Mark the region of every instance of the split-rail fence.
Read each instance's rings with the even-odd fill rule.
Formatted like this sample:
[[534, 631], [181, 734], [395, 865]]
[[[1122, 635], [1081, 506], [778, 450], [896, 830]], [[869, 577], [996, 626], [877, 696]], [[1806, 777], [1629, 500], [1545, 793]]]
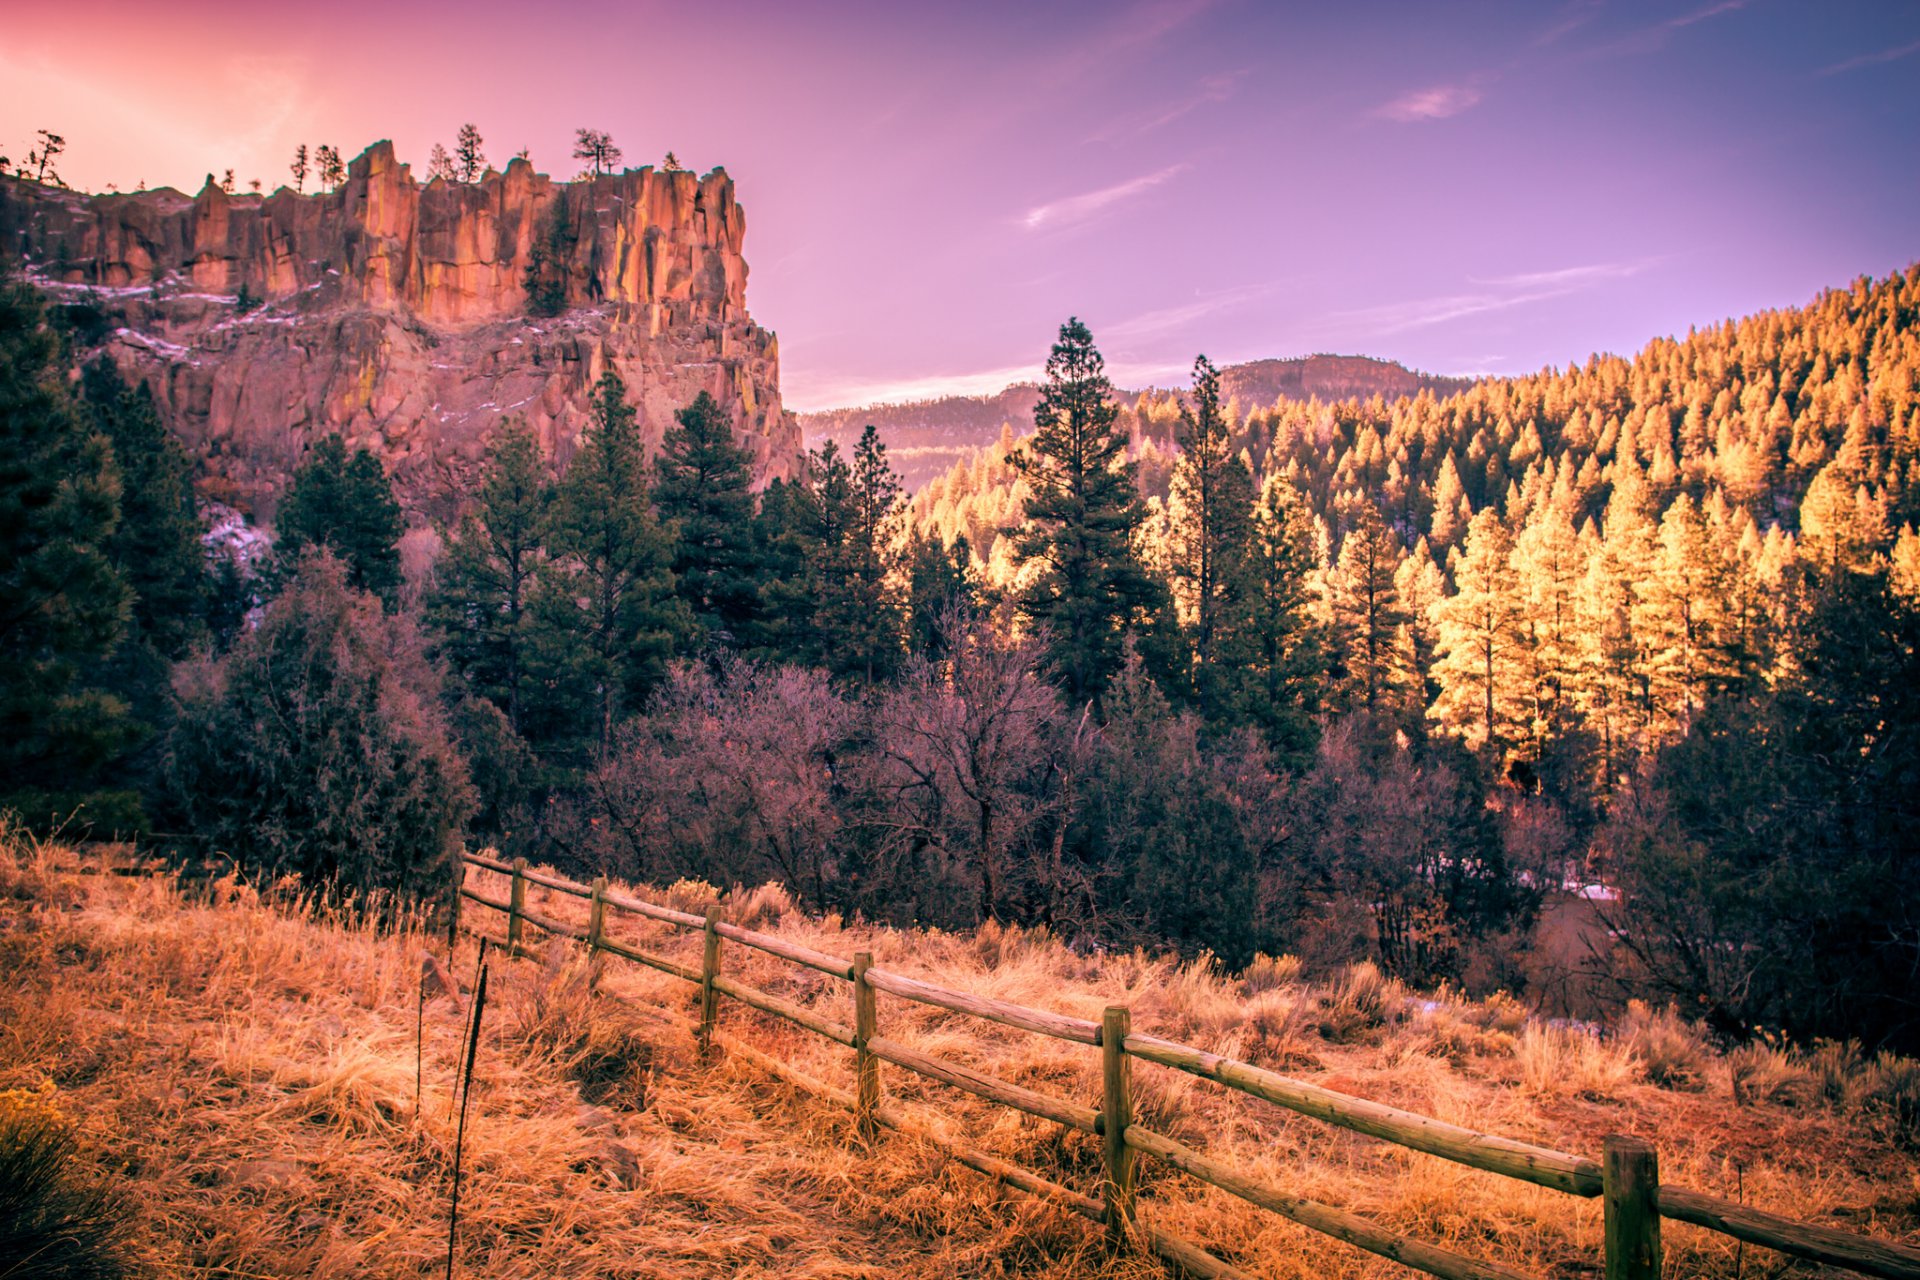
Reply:
[[[1130, 1066], [1135, 1059], [1190, 1073], [1340, 1128], [1577, 1197], [1602, 1197], [1606, 1280], [1655, 1280], [1662, 1275], [1661, 1223], [1670, 1218], [1811, 1261], [1890, 1280], [1920, 1280], [1920, 1248], [1793, 1219], [1659, 1181], [1657, 1152], [1651, 1144], [1628, 1136], [1607, 1137], [1599, 1161], [1492, 1135], [1331, 1090], [1132, 1029], [1127, 1008], [1110, 1006], [1099, 1023], [948, 989], [874, 966], [867, 951], [845, 959], [724, 921], [717, 906], [696, 915], [612, 891], [603, 877], [588, 886], [484, 855], [464, 854], [456, 863], [450, 937], [460, 931], [461, 899], [505, 914], [505, 938], [492, 938], [512, 955], [528, 956], [524, 925], [584, 943], [595, 958], [602, 952], [653, 968], [699, 988], [698, 1041], [704, 1055], [719, 1035], [728, 1047], [778, 1076], [851, 1109], [863, 1134], [890, 1127], [928, 1141], [963, 1164], [1085, 1216], [1105, 1229], [1115, 1248], [1144, 1247], [1195, 1276], [1246, 1278], [1235, 1266], [1138, 1218], [1135, 1161], [1148, 1156], [1284, 1218], [1444, 1280], [1531, 1280], [1521, 1272], [1413, 1238], [1342, 1209], [1294, 1195], [1134, 1121]], [[998, 1157], [933, 1135], [884, 1099], [880, 1074], [883, 1062], [1099, 1139], [1104, 1165], [1099, 1197], [1086, 1195]], [[1099, 1051], [1103, 1083], [1101, 1107], [1062, 1100], [925, 1053], [881, 1035], [877, 997], [881, 992]], [[721, 995], [782, 1018], [853, 1051], [856, 1089], [851, 1095], [715, 1029]], [[853, 1023], [841, 1024], [722, 973], [722, 942], [740, 944], [849, 983]], [[699, 933], [705, 941], [698, 970], [607, 936], [605, 922], [609, 908]], [[588, 900], [588, 923], [583, 929], [527, 909], [529, 884]], [[467, 885], [469, 866], [511, 877], [508, 900], [492, 899]]]

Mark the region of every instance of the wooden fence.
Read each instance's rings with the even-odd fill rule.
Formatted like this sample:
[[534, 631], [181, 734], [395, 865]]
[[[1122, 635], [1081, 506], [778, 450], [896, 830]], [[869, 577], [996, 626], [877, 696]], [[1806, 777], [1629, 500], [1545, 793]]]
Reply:
[[[524, 925], [583, 942], [597, 965], [603, 952], [655, 969], [699, 987], [699, 1049], [709, 1054], [717, 1037], [760, 1066], [852, 1110], [862, 1133], [884, 1127], [913, 1133], [970, 1167], [1066, 1207], [1103, 1226], [1116, 1247], [1142, 1247], [1200, 1277], [1242, 1277], [1246, 1274], [1187, 1241], [1158, 1230], [1136, 1217], [1135, 1160], [1145, 1155], [1301, 1225], [1445, 1280], [1529, 1280], [1523, 1273], [1415, 1239], [1341, 1209], [1291, 1194], [1134, 1121], [1130, 1067], [1134, 1058], [1199, 1076], [1337, 1127], [1573, 1196], [1603, 1198], [1606, 1280], [1653, 1280], [1662, 1274], [1661, 1223], [1668, 1218], [1791, 1255], [1889, 1280], [1920, 1280], [1920, 1248], [1807, 1223], [1660, 1182], [1654, 1147], [1631, 1137], [1608, 1137], [1599, 1161], [1468, 1129], [1286, 1077], [1262, 1068], [1132, 1030], [1127, 1009], [1112, 1006], [1098, 1023], [950, 990], [873, 966], [866, 951], [845, 959], [723, 921], [716, 906], [699, 916], [610, 891], [604, 878], [587, 886], [485, 856], [466, 854], [456, 865], [450, 936], [460, 930], [461, 899], [505, 914], [505, 948], [525, 956]], [[1099, 1138], [1105, 1167], [1099, 1197], [1086, 1195], [995, 1156], [934, 1136], [884, 1100], [879, 1071], [884, 1062], [1004, 1106]], [[1101, 1107], [1062, 1100], [912, 1049], [880, 1034], [878, 992], [1098, 1050], [1102, 1069]], [[856, 1091], [849, 1095], [715, 1029], [721, 995], [789, 1021], [853, 1051]], [[721, 973], [722, 942], [733, 942], [850, 983], [852, 1025], [841, 1024]], [[608, 908], [702, 934], [704, 943], [699, 970], [605, 936]], [[589, 901], [586, 929], [534, 913], [525, 902], [529, 883]], [[490, 898], [466, 886], [469, 865], [511, 877], [508, 901]]]

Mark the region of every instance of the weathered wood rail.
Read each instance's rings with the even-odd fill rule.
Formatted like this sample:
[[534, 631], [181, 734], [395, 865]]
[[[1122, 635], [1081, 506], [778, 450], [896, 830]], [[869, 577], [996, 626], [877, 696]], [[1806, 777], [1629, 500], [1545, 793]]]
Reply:
[[[1487, 1134], [1293, 1079], [1253, 1065], [1131, 1030], [1128, 1010], [1110, 1007], [1098, 1023], [945, 988], [874, 966], [867, 952], [843, 959], [721, 920], [718, 907], [699, 916], [530, 869], [526, 864], [466, 853], [456, 862], [450, 937], [461, 929], [462, 900], [506, 915], [505, 948], [525, 956], [524, 926], [584, 943], [597, 966], [602, 952], [656, 969], [699, 988], [698, 1040], [704, 1054], [719, 1044], [790, 1082], [853, 1111], [862, 1133], [887, 1128], [921, 1137], [964, 1165], [1103, 1224], [1115, 1247], [1142, 1247], [1199, 1277], [1245, 1277], [1245, 1273], [1200, 1247], [1156, 1229], [1139, 1218], [1135, 1161], [1144, 1155], [1291, 1221], [1443, 1280], [1531, 1280], [1523, 1273], [1416, 1239], [1348, 1211], [1291, 1194], [1134, 1121], [1130, 1064], [1138, 1060], [1197, 1076], [1340, 1128], [1495, 1174], [1603, 1202], [1605, 1280], [1655, 1280], [1662, 1275], [1661, 1223], [1670, 1218], [1799, 1258], [1889, 1280], [1920, 1280], [1920, 1248], [1784, 1217], [1684, 1188], [1660, 1185], [1654, 1147], [1629, 1136], [1608, 1137], [1600, 1161]], [[1101, 1051], [1102, 1100], [1099, 1109], [1054, 1097], [906, 1046], [879, 1034], [878, 992]], [[1002, 1159], [944, 1138], [883, 1098], [882, 1062], [1100, 1140], [1105, 1176], [1093, 1197]], [[722, 995], [854, 1050], [856, 1091], [849, 1095], [718, 1029], [718, 1002]], [[722, 974], [722, 941], [745, 946], [849, 983], [853, 1026], [845, 1025]], [[604, 918], [610, 908], [697, 933], [704, 939], [699, 970], [605, 936]], [[528, 884], [589, 901], [589, 925], [582, 929], [527, 909]], [[510, 877], [507, 900], [487, 896], [467, 885], [469, 866]]]

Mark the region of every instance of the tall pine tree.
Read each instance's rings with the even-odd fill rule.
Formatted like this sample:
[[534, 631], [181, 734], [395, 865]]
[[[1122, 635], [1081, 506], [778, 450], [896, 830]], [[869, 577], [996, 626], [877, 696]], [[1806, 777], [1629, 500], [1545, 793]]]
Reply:
[[706, 642], [740, 646], [751, 631], [759, 604], [757, 568], [753, 535], [752, 452], [735, 442], [730, 417], [704, 390], [676, 416], [676, 425], [667, 431], [658, 460], [654, 500], [661, 517], [674, 525], [673, 568], [676, 592], [687, 607], [700, 637]]
[[67, 390], [58, 342], [36, 292], [24, 285], [0, 282], [0, 670], [0, 788], [70, 791], [88, 783], [99, 767], [127, 745], [132, 731], [123, 702], [93, 686], [87, 674], [119, 645], [128, 619], [132, 592], [111, 554], [119, 517], [121, 480], [108, 439], [92, 430]]
[[1134, 537], [1146, 514], [1126, 452], [1128, 436], [1116, 426], [1118, 411], [1101, 357], [1086, 326], [1075, 317], [1062, 326], [1046, 365], [1046, 380], [1035, 414], [1036, 433], [1011, 460], [1030, 490], [1024, 509], [1026, 525], [1013, 536], [1015, 554], [1025, 562], [1038, 562], [1040, 571], [1018, 601], [1028, 621], [1049, 630], [1049, 658], [1069, 697], [1077, 702], [1098, 696], [1123, 663], [1125, 634], [1154, 624], [1153, 612], [1164, 604], [1164, 589], [1151, 577], [1138, 556]]
[[336, 432], [317, 442], [295, 473], [276, 516], [276, 557], [283, 573], [291, 570], [307, 547], [326, 546], [347, 566], [349, 586], [376, 594], [390, 610], [395, 607], [402, 579], [398, 542], [404, 529], [400, 509], [380, 459], [359, 447], [349, 454], [343, 437]]
[[542, 558], [550, 493], [542, 470], [538, 442], [524, 420], [509, 418], [492, 438], [490, 456], [474, 509], [463, 518], [448, 540], [428, 613], [443, 637], [443, 651], [474, 692], [498, 706], [516, 732], [524, 732], [534, 583]]
[[624, 382], [609, 368], [596, 384], [589, 425], [553, 497], [547, 560], [535, 595], [536, 633], [533, 653], [550, 724], [603, 753], [611, 746], [614, 728], [662, 680], [677, 635], [684, 631], [684, 611], [672, 597], [671, 541], [654, 513], [635, 409], [627, 402]]
[[1252, 535], [1252, 477], [1233, 447], [1233, 430], [1221, 408], [1219, 374], [1203, 355], [1195, 360], [1192, 405], [1182, 405], [1175, 433], [1181, 452], [1172, 477], [1171, 574], [1192, 654], [1194, 686], [1204, 713], [1214, 720], [1233, 718], [1250, 658], [1247, 623], [1251, 583], [1247, 551]]

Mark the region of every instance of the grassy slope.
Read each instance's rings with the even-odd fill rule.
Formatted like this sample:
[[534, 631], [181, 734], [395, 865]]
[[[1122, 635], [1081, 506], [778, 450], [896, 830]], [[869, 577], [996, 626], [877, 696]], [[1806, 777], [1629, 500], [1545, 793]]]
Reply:
[[[426, 1004], [422, 1114], [413, 1119], [415, 989], [422, 956], [445, 943], [418, 933], [381, 935], [227, 885], [212, 903], [187, 904], [167, 881], [62, 874], [66, 852], [11, 850], [0, 870], [0, 1089], [53, 1078], [103, 1160], [126, 1167], [141, 1210], [142, 1250], [159, 1274], [322, 1276], [438, 1274], [444, 1260], [449, 1094], [462, 1013], [444, 994]], [[690, 987], [636, 966], [611, 961], [597, 997], [569, 952], [555, 947], [547, 964], [497, 962], [468, 1133], [460, 1271], [467, 1276], [1115, 1276], [1163, 1274], [1150, 1263], [1104, 1260], [1088, 1224], [942, 1162], [917, 1143], [890, 1135], [865, 1148], [844, 1116], [739, 1063], [699, 1064], [689, 1046]], [[1656, 1089], [1624, 1045], [1545, 1035], [1510, 1007], [1440, 1002], [1429, 1010], [1364, 980], [1348, 992], [1301, 985], [1281, 965], [1237, 981], [1161, 958], [1073, 956], [1044, 937], [991, 928], [966, 937], [861, 929], [799, 918], [765, 889], [734, 905], [735, 916], [839, 955], [870, 947], [878, 963], [986, 994], [1091, 1017], [1110, 1001], [1130, 1004], [1136, 1029], [1171, 1036], [1452, 1121], [1591, 1154], [1605, 1132], [1633, 1131], [1660, 1143], [1666, 1179], [1822, 1221], [1913, 1239], [1920, 1235], [1920, 1161], [1889, 1138], [1880, 1113], [1818, 1101], [1813, 1078], [1782, 1063], [1762, 1063], [1780, 1100], [1735, 1106], [1728, 1061], [1647, 1045], [1655, 1061], [1689, 1061], [1702, 1077], [1692, 1089]], [[1542, 1276], [1596, 1272], [1599, 1207], [1351, 1136], [1196, 1080], [1138, 1064], [1143, 1121], [1303, 1193]], [[1150, 1166], [1144, 1188], [1155, 1221], [1266, 1277], [1410, 1274]], [[1060, 1096], [1098, 1102], [1097, 1054], [881, 996], [883, 1033]], [[1096, 1144], [885, 1068], [888, 1090], [970, 1141], [1091, 1193], [1099, 1176]], [[848, 1052], [723, 1000], [723, 1025], [817, 1077], [848, 1087]], [[727, 970], [848, 1022], [848, 989], [836, 980], [729, 946]], [[1667, 1248], [1675, 1275], [1775, 1274], [1778, 1260], [1670, 1223]], [[622, 917], [615, 934], [697, 963], [697, 941]], [[574, 901], [534, 891], [534, 910], [579, 919]], [[474, 944], [453, 956], [453, 973], [471, 982]]]

